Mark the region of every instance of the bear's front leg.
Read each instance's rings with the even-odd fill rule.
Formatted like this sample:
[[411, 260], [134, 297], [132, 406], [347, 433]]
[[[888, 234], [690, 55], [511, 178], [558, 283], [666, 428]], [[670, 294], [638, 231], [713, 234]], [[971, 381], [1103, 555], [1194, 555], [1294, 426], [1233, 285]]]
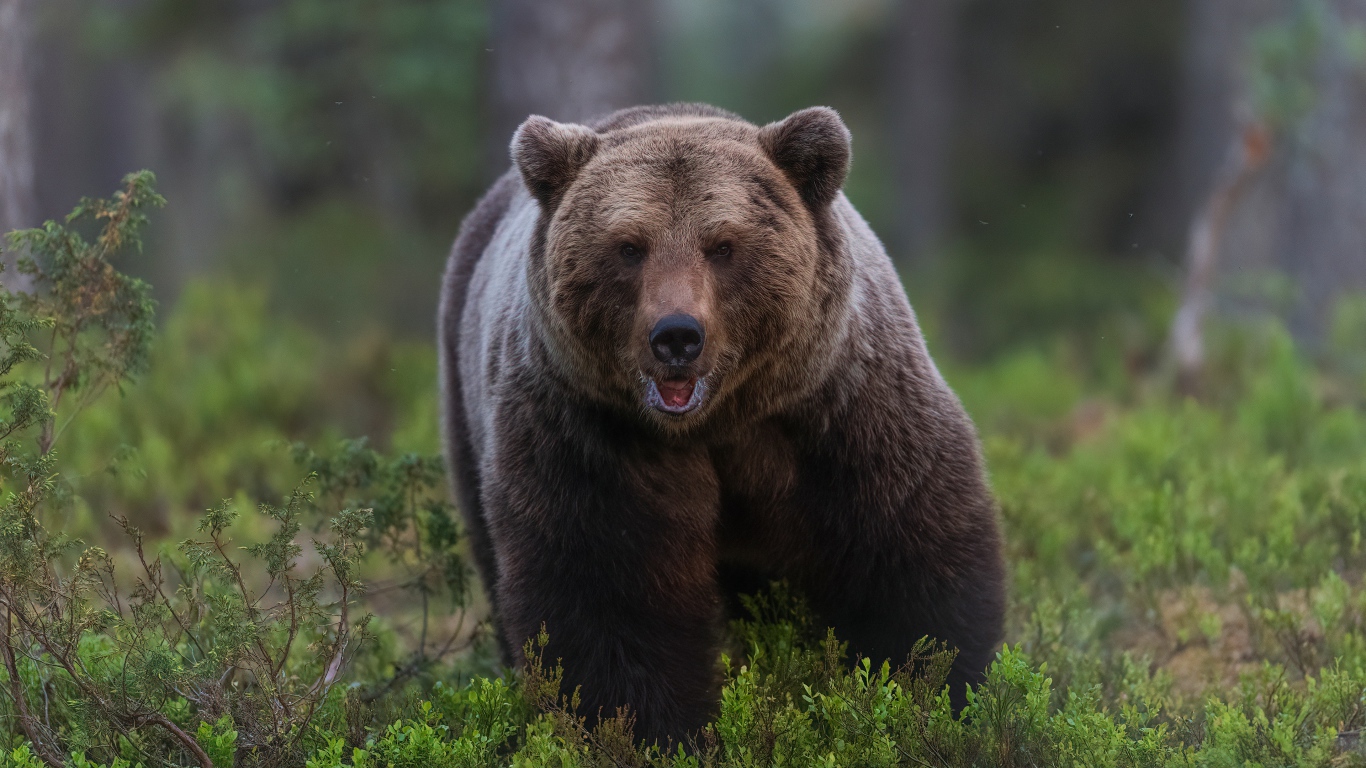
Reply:
[[485, 509], [497, 558], [497, 594], [504, 637], [509, 645], [518, 649], [544, 625], [548, 633], [547, 661], [563, 660], [565, 695], [579, 687], [582, 699], [580, 712], [592, 722], [627, 706], [636, 718], [635, 737], [649, 741], [677, 740], [705, 724], [714, 707], [717, 685], [716, 662], [719, 598], [715, 575], [714, 529], [719, 497], [714, 473], [700, 450], [666, 448], [603, 414], [523, 418], [512, 413], [485, 470]]
[[974, 463], [927, 473], [924, 482], [899, 498], [891, 493], [882, 499], [855, 490], [842, 497], [866, 502], [843, 507], [835, 496], [823, 511], [809, 513], [817, 522], [812, 548], [820, 552], [799, 579], [819, 612], [831, 623], [853, 653], [870, 657], [875, 665], [888, 658], [894, 666], [904, 663], [916, 642], [925, 635], [958, 651], [947, 681], [955, 710], [966, 704], [966, 686], [980, 682], [1001, 641], [1005, 608], [1005, 573], [994, 507]]

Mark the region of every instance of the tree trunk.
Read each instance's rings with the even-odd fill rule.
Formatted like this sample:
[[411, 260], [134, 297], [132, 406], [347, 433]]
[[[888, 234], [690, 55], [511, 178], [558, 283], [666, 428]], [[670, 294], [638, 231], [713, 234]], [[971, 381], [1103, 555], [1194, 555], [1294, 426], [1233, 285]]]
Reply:
[[[36, 226], [36, 211], [29, 83], [27, 56], [30, 31], [29, 0], [0, 0], [0, 235], [16, 229]], [[5, 275], [7, 285], [13, 273], [7, 268]]]
[[893, 232], [895, 248], [916, 261], [925, 258], [941, 245], [950, 225], [949, 165], [953, 147], [954, 97], [956, 86], [959, 0], [900, 0], [893, 26], [887, 97], [891, 108], [891, 150], [894, 161], [897, 229]]
[[490, 160], [497, 171], [508, 165], [507, 144], [515, 127], [533, 113], [561, 121], [580, 121], [649, 100], [654, 88], [654, 9], [651, 0], [497, 0], [492, 7], [491, 70], [492, 141], [497, 145]]

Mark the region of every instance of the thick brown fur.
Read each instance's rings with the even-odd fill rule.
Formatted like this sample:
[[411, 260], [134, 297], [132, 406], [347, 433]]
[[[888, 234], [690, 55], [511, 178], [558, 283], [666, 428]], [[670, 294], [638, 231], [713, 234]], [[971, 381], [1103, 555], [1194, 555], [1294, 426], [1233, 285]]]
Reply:
[[[703, 104], [627, 109], [584, 127], [531, 117], [512, 139], [515, 168], [499, 180], [464, 222], [448, 263], [439, 324], [446, 449], [457, 495], [507, 655], [545, 624], [569, 687], [581, 686], [586, 715], [631, 706], [641, 739], [677, 738], [704, 724], [716, 705], [718, 631], [734, 592], [780, 578], [793, 583], [854, 653], [899, 663], [926, 634], [960, 649], [949, 683], [955, 700], [981, 675], [1001, 639], [1005, 592], [1001, 542], [973, 425], [933, 364], [896, 274], [879, 241], [840, 191], [849, 162], [849, 134], [833, 110], [814, 108], [762, 128]], [[649, 337], [656, 320], [674, 312], [694, 316], [706, 330], [701, 356], [687, 366], [664, 365], [651, 354]], [[697, 380], [699, 407], [680, 415], [649, 406], [650, 383], [681, 376]]]

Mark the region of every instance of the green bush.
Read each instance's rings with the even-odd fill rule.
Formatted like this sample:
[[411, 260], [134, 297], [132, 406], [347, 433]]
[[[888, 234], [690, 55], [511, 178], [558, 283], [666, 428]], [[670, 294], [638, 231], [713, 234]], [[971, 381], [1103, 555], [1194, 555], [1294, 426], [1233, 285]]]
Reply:
[[[407, 577], [393, 587], [420, 594], [424, 642], [393, 671], [388, 686], [423, 672], [453, 647], [451, 641], [429, 658], [425, 644], [429, 596], [440, 595], [463, 608], [468, 591], [467, 570], [455, 549], [460, 534], [442, 494], [438, 459], [411, 454], [388, 460], [354, 440], [329, 456], [296, 445], [292, 461], [308, 476], [280, 501], [259, 503], [260, 521], [244, 538], [258, 541], [243, 547], [228, 536], [239, 516], [233, 499], [219, 501], [200, 517], [193, 534], [178, 545], [149, 551], [143, 532], [125, 516], [110, 514], [131, 550], [121, 563], [105, 549], [81, 544], [70, 511], [79, 497], [60, 473], [58, 441], [106, 388], [130, 384], [147, 367], [154, 328], [148, 286], [118, 273], [110, 260], [137, 242], [148, 209], [161, 204], [150, 173], [133, 174], [110, 201], [84, 201], [66, 221], [12, 234], [9, 241], [34, 290], [0, 297], [0, 385], [7, 413], [0, 427], [0, 601], [0, 680], [9, 694], [2, 713], [38, 759], [59, 766], [67, 753], [104, 761], [230, 763], [239, 752], [268, 765], [302, 760], [308, 744], [319, 738], [313, 721], [335, 713], [338, 688], [370, 636], [371, 617], [357, 611], [366, 545], [384, 547], [390, 569]], [[198, 394], [211, 405], [217, 393], [252, 392], [250, 376], [237, 376], [239, 383]], [[197, 431], [192, 419], [159, 424], [180, 439]], [[307, 522], [315, 534], [310, 562], [297, 540]], [[135, 577], [131, 585], [118, 576], [129, 565]], [[91, 227], [99, 234], [90, 242], [80, 232]]]

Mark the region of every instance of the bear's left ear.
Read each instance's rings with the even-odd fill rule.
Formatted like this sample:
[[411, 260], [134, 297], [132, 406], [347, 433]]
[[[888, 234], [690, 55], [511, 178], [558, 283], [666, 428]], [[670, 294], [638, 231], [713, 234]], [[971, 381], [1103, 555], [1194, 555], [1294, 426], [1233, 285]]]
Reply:
[[851, 157], [851, 135], [836, 111], [826, 107], [813, 107], [796, 112], [781, 121], [769, 124], [760, 129], [758, 141], [773, 161], [790, 179], [812, 210], [821, 209], [832, 202], [845, 180]]
[[596, 152], [599, 144], [598, 134], [583, 125], [556, 122], [534, 114], [521, 124], [514, 134], [510, 149], [512, 158], [529, 190], [548, 214], [553, 212], [564, 192]]

